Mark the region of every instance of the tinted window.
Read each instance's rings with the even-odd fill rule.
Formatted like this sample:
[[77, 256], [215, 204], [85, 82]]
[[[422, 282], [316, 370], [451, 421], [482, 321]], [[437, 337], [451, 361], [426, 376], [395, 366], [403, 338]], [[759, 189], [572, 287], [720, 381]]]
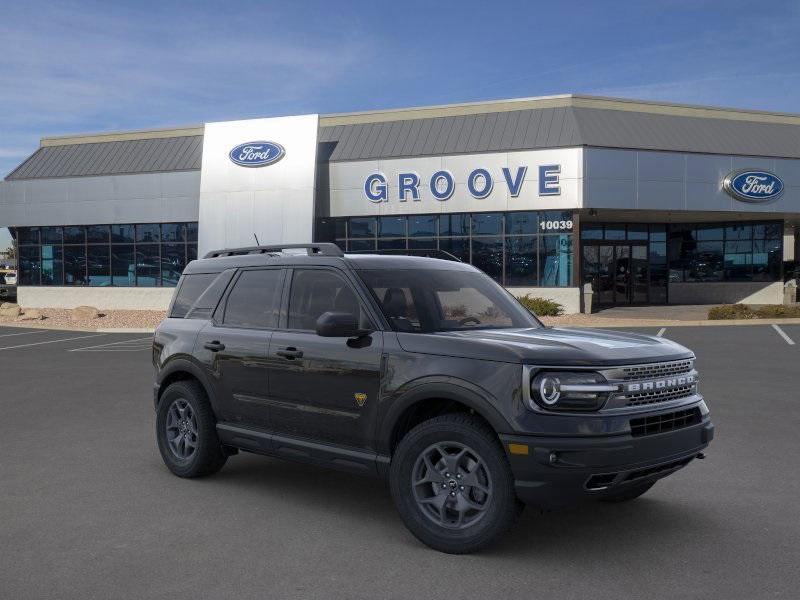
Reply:
[[170, 316], [180, 318], [184, 317], [203, 292], [207, 289], [217, 276], [219, 274], [198, 274], [186, 275], [183, 279], [179, 289], [178, 289]]
[[387, 270], [364, 270], [358, 272], [373, 294], [390, 324], [396, 331], [425, 333], [441, 331], [519, 327], [539, 327], [537, 320], [497, 284], [481, 273], [474, 271], [431, 269], [403, 270]]
[[355, 293], [344, 279], [331, 271], [316, 269], [310, 270], [296, 270], [293, 276], [290, 295], [288, 329], [312, 330], [316, 329], [316, 321], [325, 312], [342, 312], [355, 315], [362, 327], [369, 328], [369, 322]]
[[275, 327], [277, 323], [282, 272], [277, 268], [267, 270], [257, 270], [243, 271], [235, 283], [227, 300], [223, 322], [227, 325], [242, 327], [261, 328]]

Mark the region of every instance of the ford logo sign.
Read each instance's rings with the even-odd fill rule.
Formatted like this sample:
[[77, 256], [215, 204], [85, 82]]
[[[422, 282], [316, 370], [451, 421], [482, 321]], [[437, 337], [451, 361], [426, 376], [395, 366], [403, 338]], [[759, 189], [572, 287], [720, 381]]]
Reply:
[[726, 192], [736, 199], [744, 202], [757, 203], [770, 201], [779, 198], [784, 190], [784, 182], [777, 176], [770, 172], [755, 170], [740, 170], [731, 173], [724, 178], [723, 187]]
[[232, 162], [243, 167], [260, 167], [276, 163], [285, 155], [285, 149], [279, 144], [267, 141], [256, 141], [240, 144], [233, 148], [229, 153], [229, 157]]

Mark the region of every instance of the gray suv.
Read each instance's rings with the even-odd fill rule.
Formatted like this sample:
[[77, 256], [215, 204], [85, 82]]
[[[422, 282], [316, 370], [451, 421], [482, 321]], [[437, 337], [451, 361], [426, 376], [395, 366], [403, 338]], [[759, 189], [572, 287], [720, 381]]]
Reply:
[[506, 291], [478, 269], [456, 261], [420, 257], [344, 254], [332, 243], [297, 246], [240, 248], [212, 252], [186, 266], [167, 316], [155, 331], [153, 351], [158, 448], [168, 468], [179, 477], [199, 477], [217, 472], [231, 455], [245, 451], [386, 478], [400, 516], [413, 535], [429, 546], [448, 553], [468, 553], [485, 546], [513, 524], [525, 504], [549, 508], [586, 500], [617, 502], [634, 499], [702, 454], [714, 435], [708, 409], [699, 391], [693, 353], [666, 339], [630, 333], [545, 327]]

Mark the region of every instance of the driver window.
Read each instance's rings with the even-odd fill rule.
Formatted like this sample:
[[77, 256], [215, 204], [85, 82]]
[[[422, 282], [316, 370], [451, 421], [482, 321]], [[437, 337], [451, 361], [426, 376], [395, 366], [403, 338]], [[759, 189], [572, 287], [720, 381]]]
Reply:
[[341, 312], [355, 315], [361, 327], [366, 329], [371, 327], [370, 322], [354, 291], [344, 279], [332, 271], [320, 269], [294, 270], [291, 285], [288, 312], [288, 328], [292, 329], [313, 331], [316, 327], [316, 321], [324, 312]]

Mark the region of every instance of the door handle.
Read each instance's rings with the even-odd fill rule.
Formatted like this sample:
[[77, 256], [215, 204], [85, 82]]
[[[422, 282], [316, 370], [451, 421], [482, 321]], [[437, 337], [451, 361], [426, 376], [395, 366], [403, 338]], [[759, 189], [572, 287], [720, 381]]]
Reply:
[[292, 360], [303, 357], [303, 351], [297, 349], [293, 347], [288, 347], [283, 350], [278, 350], [276, 353], [277, 355], [287, 359], [288, 360]]
[[204, 348], [205, 348], [213, 352], [217, 352], [225, 349], [225, 345], [217, 340], [209, 342], [204, 343]]

